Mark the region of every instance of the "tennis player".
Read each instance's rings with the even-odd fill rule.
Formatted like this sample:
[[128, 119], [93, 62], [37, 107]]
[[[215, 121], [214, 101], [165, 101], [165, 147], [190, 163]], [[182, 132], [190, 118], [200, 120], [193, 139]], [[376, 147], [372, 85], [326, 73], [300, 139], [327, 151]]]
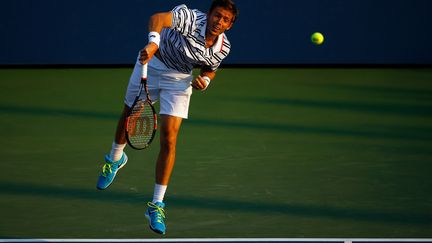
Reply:
[[[225, 57], [229, 54], [231, 45], [224, 32], [231, 28], [238, 14], [238, 9], [232, 0], [214, 0], [211, 5], [208, 14], [195, 9], [190, 9], [185, 5], [176, 6], [172, 11], [153, 14], [149, 22], [149, 42], [140, 52], [128, 85], [125, 98], [125, 105], [117, 126], [115, 137], [110, 154], [105, 156], [105, 162], [97, 183], [97, 188], [101, 190], [106, 189], [113, 181], [116, 174], [127, 162], [128, 158], [123, 150], [126, 146], [125, 131], [125, 118], [139, 90], [142, 65], [148, 63], [148, 88], [152, 101], [159, 100], [160, 104], [160, 151], [156, 163], [155, 182], [153, 200], [147, 203], [147, 209], [145, 215], [149, 220], [150, 228], [157, 233], [165, 234], [165, 205], [163, 201], [175, 161], [177, 136], [183, 119], [187, 119], [192, 88], [202, 91], [207, 89], [210, 83], [215, 77], [217, 69]], [[193, 77], [192, 70], [195, 65], [201, 68], [199, 76]]]

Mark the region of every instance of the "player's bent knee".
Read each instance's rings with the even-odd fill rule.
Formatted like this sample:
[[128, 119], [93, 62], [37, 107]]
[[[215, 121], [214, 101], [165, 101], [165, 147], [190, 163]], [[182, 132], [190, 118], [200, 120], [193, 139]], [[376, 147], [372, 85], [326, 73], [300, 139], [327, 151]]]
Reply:
[[175, 151], [176, 147], [176, 136], [163, 136], [165, 137], [161, 137], [161, 149], [170, 152]]

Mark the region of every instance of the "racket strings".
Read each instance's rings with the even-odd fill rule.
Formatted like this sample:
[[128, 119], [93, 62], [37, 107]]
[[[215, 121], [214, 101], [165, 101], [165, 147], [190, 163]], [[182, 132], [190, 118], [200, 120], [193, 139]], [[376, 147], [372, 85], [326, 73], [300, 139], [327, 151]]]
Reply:
[[143, 101], [139, 101], [132, 109], [128, 123], [128, 127], [130, 128], [128, 132], [128, 136], [130, 141], [135, 147], [142, 148], [147, 146], [151, 140], [153, 136], [153, 131], [155, 126], [153, 116], [153, 112], [151, 108], [147, 103]]

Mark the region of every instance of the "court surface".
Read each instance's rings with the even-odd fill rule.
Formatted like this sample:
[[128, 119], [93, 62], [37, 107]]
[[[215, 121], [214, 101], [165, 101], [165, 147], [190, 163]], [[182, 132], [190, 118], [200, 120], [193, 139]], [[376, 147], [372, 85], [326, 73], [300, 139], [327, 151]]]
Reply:
[[[165, 199], [167, 206], [167, 238], [432, 238], [432, 69], [336, 69], [289, 68], [285, 69], [222, 69], [207, 91], [193, 93], [189, 120], [184, 121], [178, 142], [177, 161]], [[95, 187], [105, 154], [110, 148], [118, 116], [122, 108], [124, 95], [131, 68], [112, 69], [0, 69], [0, 153], [2, 158], [0, 173], [0, 238], [112, 238], [159, 238], [148, 227], [144, 214], [146, 202], [152, 198], [154, 163], [158, 150], [157, 138], [150, 149], [143, 151], [126, 150], [130, 161], [119, 173], [113, 185], [107, 191], [97, 191]]]

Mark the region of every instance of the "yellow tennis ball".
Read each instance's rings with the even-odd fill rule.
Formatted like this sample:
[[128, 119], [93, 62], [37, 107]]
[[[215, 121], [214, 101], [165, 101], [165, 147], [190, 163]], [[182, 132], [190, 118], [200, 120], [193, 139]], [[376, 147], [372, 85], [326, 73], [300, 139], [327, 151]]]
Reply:
[[316, 32], [312, 34], [311, 39], [312, 43], [316, 45], [320, 45], [324, 42], [324, 38], [323, 34], [319, 32]]

